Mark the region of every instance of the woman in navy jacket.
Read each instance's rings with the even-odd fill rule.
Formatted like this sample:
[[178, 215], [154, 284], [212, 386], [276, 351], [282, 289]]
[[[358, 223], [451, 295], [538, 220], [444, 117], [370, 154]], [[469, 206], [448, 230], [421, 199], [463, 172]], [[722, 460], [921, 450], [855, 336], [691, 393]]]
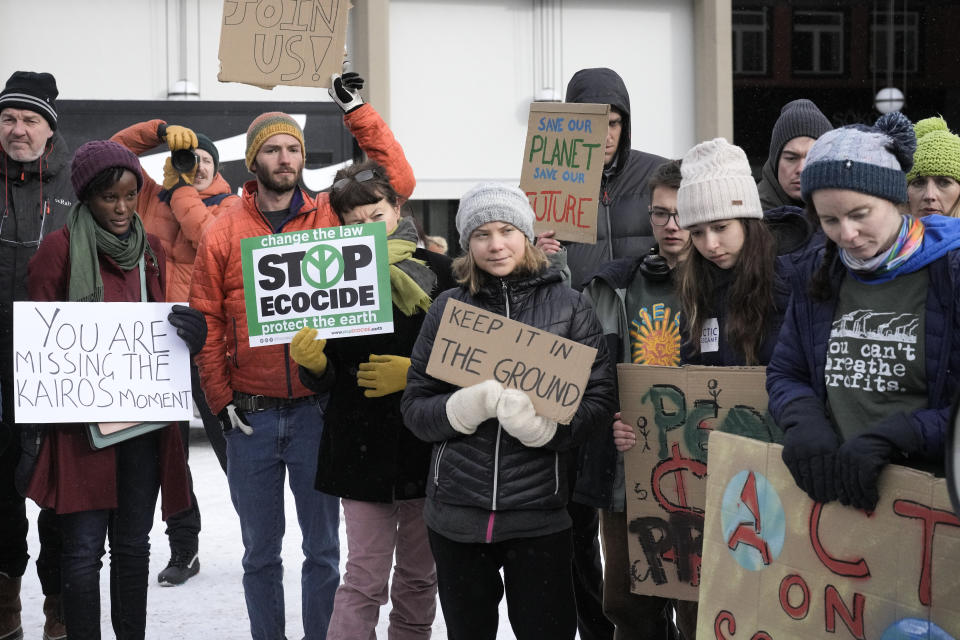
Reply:
[[857, 124], [826, 133], [812, 146], [802, 178], [803, 198], [819, 219], [828, 241], [825, 248], [810, 257], [819, 264], [808, 287], [797, 282], [776, 349], [768, 368], [769, 411], [785, 432], [783, 458], [798, 485], [819, 503], [839, 499], [843, 503], [872, 511], [879, 498], [877, 485], [881, 469], [892, 461], [935, 471], [942, 468], [945, 436], [952, 396], [960, 381], [960, 253], [960, 221], [935, 215], [919, 218], [901, 214], [898, 206], [907, 200], [905, 172], [911, 170], [915, 141], [913, 127], [901, 113], [881, 117], [872, 128]]

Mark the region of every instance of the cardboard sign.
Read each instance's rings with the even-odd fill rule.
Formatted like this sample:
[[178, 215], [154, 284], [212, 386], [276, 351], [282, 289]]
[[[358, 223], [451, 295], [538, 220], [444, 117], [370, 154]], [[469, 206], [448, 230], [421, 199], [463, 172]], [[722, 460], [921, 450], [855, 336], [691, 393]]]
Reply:
[[530, 105], [529, 121], [521, 174], [520, 188], [526, 192], [535, 213], [535, 231], [539, 233], [553, 229], [558, 239], [592, 244], [596, 242], [598, 198], [604, 163], [604, 150], [608, 124], [609, 104], [546, 103], [535, 102]]
[[529, 396], [538, 414], [566, 425], [571, 421], [581, 400], [597, 353], [596, 349], [453, 299], [447, 299], [428, 364], [427, 373], [435, 378], [465, 387], [490, 379], [500, 381], [505, 388], [519, 388]]
[[624, 454], [628, 532], [628, 553], [631, 564], [631, 589], [634, 593], [697, 601], [699, 584], [707, 467], [707, 441], [711, 431], [718, 430], [751, 437], [763, 441], [779, 441], [782, 434], [767, 412], [764, 367], [668, 367], [620, 364], [618, 370], [622, 421], [636, 426], [638, 444]]
[[193, 415], [188, 349], [167, 319], [172, 303], [148, 303], [14, 302], [14, 330], [15, 416], [18, 423], [55, 423], [189, 420]]
[[310, 327], [317, 329], [319, 338], [346, 337], [360, 333], [391, 333], [393, 329], [392, 301], [387, 253], [385, 223], [378, 223], [313, 229], [241, 239], [242, 268], [250, 347], [288, 343], [301, 328]]
[[225, 0], [219, 52], [220, 68], [218, 79], [222, 82], [240, 82], [269, 89], [277, 85], [329, 87], [331, 74], [340, 72], [344, 56], [348, 13], [352, 5], [350, 0]]
[[797, 486], [781, 459], [782, 447], [715, 432], [708, 439], [711, 450], [697, 637], [708, 638], [900, 639], [913, 638], [947, 639], [960, 637], [960, 519], [951, 511], [944, 481], [915, 470], [891, 465], [880, 476], [878, 508], [871, 514], [832, 502], [825, 505], [811, 501]]

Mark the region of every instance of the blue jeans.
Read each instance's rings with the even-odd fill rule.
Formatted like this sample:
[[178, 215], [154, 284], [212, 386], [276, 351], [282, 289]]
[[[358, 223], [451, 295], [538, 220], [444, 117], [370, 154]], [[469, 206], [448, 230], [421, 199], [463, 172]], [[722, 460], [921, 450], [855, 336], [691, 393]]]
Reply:
[[105, 538], [110, 537], [110, 589], [112, 626], [118, 640], [142, 640], [145, 634], [150, 545], [149, 541], [159, 488], [159, 445], [158, 432], [153, 432], [116, 444], [118, 507], [110, 510], [94, 510], [63, 514], [58, 517], [63, 537], [63, 547], [61, 559], [62, 591], [65, 619], [70, 638], [76, 640], [97, 640], [101, 637], [99, 572], [102, 566]]
[[233, 503], [239, 517], [245, 551], [242, 562], [244, 571], [243, 585], [253, 640], [280, 640], [284, 638], [285, 623], [281, 547], [285, 527], [283, 482], [287, 471], [303, 539], [302, 548], [305, 558], [301, 570], [302, 616], [306, 640], [321, 640], [325, 638], [339, 581], [339, 503], [338, 498], [316, 491], [314, 487], [326, 396], [319, 400], [315, 398], [277, 409], [245, 413], [254, 432], [249, 437], [236, 428], [227, 433], [227, 475]]

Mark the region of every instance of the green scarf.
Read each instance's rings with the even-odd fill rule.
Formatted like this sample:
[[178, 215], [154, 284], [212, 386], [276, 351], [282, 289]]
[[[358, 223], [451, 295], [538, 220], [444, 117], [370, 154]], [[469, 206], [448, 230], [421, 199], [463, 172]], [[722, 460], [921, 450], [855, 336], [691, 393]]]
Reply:
[[429, 308], [432, 302], [427, 292], [432, 291], [436, 284], [437, 276], [422, 260], [412, 258], [416, 246], [417, 232], [412, 220], [408, 218], [401, 218], [399, 224], [389, 235], [387, 242], [392, 298], [393, 302], [405, 316], [412, 316], [418, 308], [426, 312]]
[[139, 217], [135, 212], [131, 220], [130, 233], [126, 238], [122, 239], [103, 228], [97, 223], [86, 204], [78, 202], [70, 210], [66, 225], [69, 232], [70, 279], [68, 290], [68, 301], [94, 302], [104, 300], [103, 283], [99, 266], [98, 251], [113, 259], [122, 270], [129, 271], [137, 266], [145, 251], [156, 264], [156, 258], [146, 239], [146, 233]]

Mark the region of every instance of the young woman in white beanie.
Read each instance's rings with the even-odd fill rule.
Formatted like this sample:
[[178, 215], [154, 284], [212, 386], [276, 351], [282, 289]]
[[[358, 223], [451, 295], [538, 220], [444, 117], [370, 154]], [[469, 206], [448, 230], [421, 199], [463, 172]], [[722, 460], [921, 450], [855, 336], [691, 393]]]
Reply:
[[684, 363], [718, 366], [765, 365], [771, 355], [786, 305], [788, 289], [777, 273], [776, 243], [765, 225], [757, 187], [751, 176], [749, 164], [743, 150], [720, 138], [697, 144], [684, 156], [681, 167], [682, 177], [677, 206], [680, 226], [689, 231], [693, 249], [681, 269], [680, 292], [682, 306], [683, 342], [681, 356]]
[[942, 472], [945, 438], [952, 399], [960, 384], [960, 220], [936, 215], [918, 218], [899, 211], [908, 198], [906, 175], [913, 165], [916, 142], [912, 124], [900, 112], [882, 116], [873, 127], [853, 125], [825, 133], [811, 148], [802, 177], [803, 197], [828, 238], [825, 248], [810, 257], [812, 279], [807, 287], [796, 284], [778, 344], [766, 372], [770, 413], [785, 432], [783, 458], [798, 485], [817, 502], [838, 501], [872, 511], [879, 500], [878, 481], [883, 466], [894, 462]]
[[[577, 621], [571, 570], [572, 554], [571, 522], [567, 512], [569, 451], [584, 442], [592, 429], [608, 429], [615, 409], [613, 372], [595, 313], [582, 294], [568, 287], [534, 242], [533, 213], [525, 194], [520, 189], [481, 183], [462, 197], [456, 219], [463, 254], [453, 263], [454, 274], [461, 285], [438, 296], [428, 313], [413, 351], [401, 408], [406, 426], [422, 439], [434, 443], [424, 516], [437, 569], [440, 601], [450, 639], [493, 639], [497, 636], [499, 600], [506, 594], [512, 631], [519, 640], [574, 639]], [[562, 425], [536, 413], [528, 395], [490, 379], [462, 389], [433, 377], [425, 372], [442, 314], [449, 299], [461, 301], [598, 349], [580, 405], [570, 424]]]

